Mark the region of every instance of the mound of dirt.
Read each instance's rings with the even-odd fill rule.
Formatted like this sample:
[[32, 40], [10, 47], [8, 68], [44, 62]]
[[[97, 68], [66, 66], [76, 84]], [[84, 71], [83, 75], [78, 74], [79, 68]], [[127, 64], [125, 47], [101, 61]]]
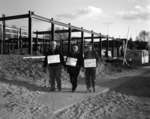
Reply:
[[0, 119], [48, 119], [51, 115], [49, 107], [38, 103], [37, 100], [36, 100], [39, 94], [39, 92], [35, 92], [30, 91], [25, 88], [12, 85], [10, 86], [11, 85], [1, 83], [0, 86]]
[[4, 78], [8, 80], [15, 80], [24, 81], [30, 83], [35, 83], [39, 84], [40, 81], [40, 85], [46, 85], [41, 83], [43, 82], [45, 83], [46, 78], [47, 80], [47, 75], [43, 72], [42, 63], [41, 63], [38, 61], [29, 60], [25, 60], [24, 61], [23, 56], [15, 55], [1, 55], [0, 58], [0, 77]]
[[[3, 79], [10, 80], [24, 81], [29, 83], [38, 85], [39, 86], [49, 86], [49, 82], [48, 81], [49, 77], [48, 74], [43, 71], [43, 62], [39, 60], [27, 59], [23, 59], [23, 56], [21, 55], [1, 55], [0, 58], [0, 77], [3, 77]], [[119, 64], [115, 63], [107, 63], [103, 61], [102, 61], [98, 64], [97, 71], [97, 77], [101, 77], [101, 75], [107, 75], [118, 72], [122, 72], [125, 68]], [[68, 79], [69, 79], [68, 75], [65, 69], [65, 68], [63, 69], [62, 78], [63, 80]], [[84, 78], [84, 71], [82, 68], [79, 78]]]
[[149, 99], [145, 100], [137, 97], [125, 95], [123, 94], [111, 91], [111, 92], [106, 93], [102, 94], [99, 94], [93, 97], [90, 97], [90, 96], [82, 101], [70, 107], [59, 112], [55, 115], [55, 119], [146, 119], [150, 118], [150, 104]]
[[[11, 82], [19, 81], [23, 83], [23, 82], [25, 83], [32, 84], [43, 87], [49, 87], [49, 77], [48, 72], [45, 73], [43, 69], [43, 64], [42, 60], [38, 59], [23, 59], [24, 56], [22, 55], [0, 55], [0, 77], [1, 81], [8, 82], [13, 81]], [[67, 73], [66, 73], [63, 68], [62, 75], [62, 80], [68, 79], [68, 77]]]

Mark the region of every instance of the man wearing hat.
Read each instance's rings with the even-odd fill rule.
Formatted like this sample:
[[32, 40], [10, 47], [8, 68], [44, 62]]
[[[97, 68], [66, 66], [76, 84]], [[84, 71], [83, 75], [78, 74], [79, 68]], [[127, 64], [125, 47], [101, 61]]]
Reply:
[[49, 82], [51, 86], [51, 91], [55, 91], [55, 81], [57, 84], [58, 91], [61, 91], [61, 73], [63, 60], [63, 56], [61, 52], [60, 53], [60, 49], [57, 47], [57, 43], [56, 41], [52, 41], [50, 45], [50, 49], [46, 52], [46, 56], [44, 66], [48, 68], [49, 74], [50, 77]]

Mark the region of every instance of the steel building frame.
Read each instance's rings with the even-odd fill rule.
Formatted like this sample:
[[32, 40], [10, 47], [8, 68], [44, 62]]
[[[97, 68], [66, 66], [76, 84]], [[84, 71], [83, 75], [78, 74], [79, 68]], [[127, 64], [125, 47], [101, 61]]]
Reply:
[[[106, 35], [102, 35], [101, 33], [97, 33], [91, 30], [84, 29], [83, 27], [78, 27], [74, 26], [69, 23], [68, 24], [55, 20], [52, 18], [48, 18], [38, 15], [31, 11], [27, 11], [29, 12], [26, 14], [17, 15], [11, 16], [5, 16], [4, 13], [0, 19], [1, 22], [2, 20], [2, 26], [3, 30], [1, 44], [1, 54], [3, 54], [3, 51], [5, 42], [5, 38], [6, 32], [5, 34], [6, 26], [6, 21], [10, 20], [21, 19], [28, 19], [28, 36], [29, 50], [29, 54], [32, 54], [33, 46], [32, 29], [33, 19], [35, 19], [46, 22], [51, 24], [51, 30], [49, 31], [37, 31], [33, 33], [37, 35], [36, 36], [38, 39], [38, 35], [45, 34], [51, 34], [51, 39], [52, 41], [55, 40], [54, 37], [55, 33], [68, 33], [68, 50], [70, 54], [70, 41], [74, 39], [80, 39], [81, 41], [81, 51], [83, 54], [84, 46], [83, 48], [84, 43], [84, 39], [91, 39], [93, 45], [94, 39], [100, 39], [99, 45], [100, 49], [100, 55], [101, 57], [102, 43], [102, 38], [106, 38], [107, 39], [106, 56], [108, 56], [109, 38], [113, 38]], [[81, 32], [81, 37], [72, 37], [72, 32]], [[66, 27], [68, 29], [56, 30], [54, 29], [55, 25], [62, 26], [62, 27]], [[84, 33], [87, 33], [91, 35], [92, 36], [86, 37], [84, 35]]]

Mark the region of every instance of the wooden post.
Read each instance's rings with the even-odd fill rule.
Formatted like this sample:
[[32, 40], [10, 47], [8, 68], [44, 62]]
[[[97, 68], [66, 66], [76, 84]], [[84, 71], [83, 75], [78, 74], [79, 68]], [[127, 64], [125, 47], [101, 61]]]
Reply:
[[101, 54], [102, 48], [102, 39], [101, 34], [100, 32], [99, 44], [99, 51], [100, 55], [99, 53], [100, 57], [102, 57], [102, 52]]
[[28, 31], [29, 45], [29, 54], [32, 54], [33, 50], [32, 44], [33, 46], [32, 41], [33, 41], [32, 36], [32, 16], [33, 12], [29, 11], [28, 25]]
[[71, 32], [72, 28], [71, 30], [71, 24], [69, 22], [68, 35], [68, 55], [70, 55], [71, 51]]
[[82, 27], [81, 30], [81, 53], [83, 57], [84, 51], [84, 32]]

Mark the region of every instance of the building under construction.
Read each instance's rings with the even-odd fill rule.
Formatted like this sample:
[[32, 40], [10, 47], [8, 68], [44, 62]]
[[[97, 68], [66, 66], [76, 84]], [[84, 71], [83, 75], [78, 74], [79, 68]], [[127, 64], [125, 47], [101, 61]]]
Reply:
[[[64, 53], [69, 53], [71, 50], [71, 45], [73, 44], [77, 44], [80, 48], [82, 54], [84, 50], [84, 47], [87, 42], [92, 44], [98, 52], [100, 56], [113, 57], [118, 57], [121, 55], [120, 48], [123, 44], [123, 40], [127, 40], [125, 39], [115, 38], [110, 36], [101, 34], [102, 33], [97, 33], [92, 30], [88, 30], [83, 28], [84, 27], [78, 27], [74, 26], [70, 23], [64, 23], [57, 21], [52, 18], [48, 18], [40, 16], [31, 11], [30, 11], [26, 14], [24, 14], [12, 16], [7, 16], [3, 14], [1, 18], [0, 19], [1, 23], [0, 28], [0, 53], [3, 54], [16, 53], [15, 51], [17, 51], [17, 53], [23, 54], [36, 54], [38, 50], [38, 52], [43, 53], [49, 48], [50, 44], [51, 41], [56, 40], [60, 45], [61, 51]], [[29, 27], [26, 30], [22, 28], [15, 27], [9, 26], [6, 25], [7, 21], [17, 20], [15, 19], [19, 20], [26, 19], [28, 22], [27, 26]], [[35, 19], [41, 21], [46, 22], [50, 24], [50, 30], [41, 31], [37, 28], [34, 32], [33, 29], [33, 20]], [[78, 36], [74, 36], [71, 34], [76, 33], [81, 34]], [[84, 34], [89, 34], [88, 36]], [[59, 26], [61, 27], [63, 28], [59, 28]]]

